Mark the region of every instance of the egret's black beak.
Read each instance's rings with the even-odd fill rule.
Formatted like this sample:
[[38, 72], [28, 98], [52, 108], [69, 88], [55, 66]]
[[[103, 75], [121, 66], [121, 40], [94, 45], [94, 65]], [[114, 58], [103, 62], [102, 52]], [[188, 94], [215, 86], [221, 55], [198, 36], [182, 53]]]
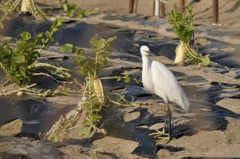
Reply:
[[150, 56], [157, 56], [155, 54], [150, 51], [146, 51], [149, 55]]

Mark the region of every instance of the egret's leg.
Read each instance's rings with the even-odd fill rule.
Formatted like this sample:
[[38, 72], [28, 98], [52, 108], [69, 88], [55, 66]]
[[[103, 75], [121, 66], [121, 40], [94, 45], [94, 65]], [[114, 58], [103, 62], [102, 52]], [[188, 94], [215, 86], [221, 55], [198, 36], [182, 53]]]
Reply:
[[167, 114], [168, 118], [168, 131], [169, 137], [171, 140], [171, 112], [169, 107], [167, 104], [167, 112], [168, 116]]
[[[156, 132], [149, 134], [149, 135], [153, 136], [158, 139], [161, 140], [167, 140], [168, 143], [171, 139], [171, 113], [170, 109], [168, 105], [168, 102], [165, 102], [165, 104], [167, 108], [165, 120], [163, 129], [162, 131], [156, 130]], [[164, 132], [166, 131], [166, 127], [168, 124], [168, 133]]]
[[168, 119], [168, 115], [167, 117], [168, 113], [166, 112], [164, 124], [163, 131], [165, 133], [167, 123]]

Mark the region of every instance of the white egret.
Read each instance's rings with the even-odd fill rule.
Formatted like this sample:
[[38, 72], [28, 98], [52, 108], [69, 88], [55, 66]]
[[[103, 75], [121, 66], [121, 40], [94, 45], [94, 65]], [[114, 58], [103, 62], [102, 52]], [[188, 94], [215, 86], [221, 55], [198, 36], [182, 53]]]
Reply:
[[[171, 112], [168, 103], [170, 101], [175, 103], [182, 107], [185, 111], [189, 111], [189, 102], [182, 88], [173, 74], [170, 70], [161, 63], [157, 61], [152, 61], [149, 56], [150, 55], [152, 54], [147, 46], [141, 46], [140, 50], [142, 57], [142, 80], [144, 88], [150, 93], [155, 94], [162, 98], [163, 98], [165, 104], [167, 109], [163, 130], [162, 132], [157, 130], [157, 132], [156, 133], [152, 133], [152, 135], [156, 135], [159, 139], [166, 139], [169, 141], [171, 138]], [[168, 128], [168, 134], [164, 132], [166, 131], [167, 126]], [[168, 126], [166, 125], [168, 122]]]

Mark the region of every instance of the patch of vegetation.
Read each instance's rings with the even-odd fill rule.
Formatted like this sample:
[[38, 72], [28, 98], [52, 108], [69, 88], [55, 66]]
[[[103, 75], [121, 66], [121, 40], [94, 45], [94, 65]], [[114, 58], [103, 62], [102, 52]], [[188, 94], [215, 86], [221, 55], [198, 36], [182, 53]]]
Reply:
[[[60, 141], [62, 137], [66, 134], [68, 130], [72, 128], [75, 124], [78, 118], [78, 115], [74, 114], [71, 114], [71, 116], [65, 118], [61, 117], [60, 116], [60, 120], [56, 123], [55, 124], [52, 128], [52, 132], [48, 132], [49, 134], [49, 139], [54, 142], [59, 141]], [[79, 113], [77, 112], [76, 112], [77, 114]]]
[[[12, 11], [16, 10], [20, 3], [20, 2], [24, 1], [24, 3], [21, 3], [27, 6], [21, 6], [23, 7], [27, 10], [38, 20], [44, 20], [46, 19], [42, 11], [38, 6], [34, 0], [9, 0], [3, 4], [0, 4], [0, 10], [5, 14], [1, 15], [0, 16], [0, 28], [3, 28], [3, 23], [2, 23], [4, 19], [9, 19], [8, 14], [14, 12]], [[77, 7], [75, 4], [68, 3], [68, 0], [54, 0], [56, 3], [60, 5], [61, 9], [67, 13], [69, 17], [73, 17], [82, 18], [82, 17], [91, 15], [97, 13], [97, 10], [91, 9], [93, 10], [82, 10], [78, 8]]]
[[39, 20], [43, 20], [46, 19], [43, 15], [42, 11], [41, 10], [37, 5], [34, 0], [9, 0], [3, 4], [0, 4], [0, 10], [5, 14], [0, 16], [1, 20], [0, 21], [0, 28], [3, 28], [3, 23], [2, 23], [4, 19], [9, 19], [9, 17], [7, 15], [11, 13], [16, 10], [17, 10], [18, 5], [19, 7], [20, 2], [24, 1], [24, 3], [26, 6], [28, 10], [35, 18]]
[[194, 16], [192, 13], [193, 6], [191, 5], [189, 5], [188, 10], [189, 15], [188, 16], [184, 13], [179, 13], [178, 11], [174, 10], [171, 11], [171, 15], [169, 18], [170, 24], [173, 24], [173, 29], [175, 33], [178, 37], [180, 39], [180, 43], [177, 47], [175, 51], [176, 53], [175, 63], [183, 62], [185, 57], [186, 57], [188, 61], [205, 66], [209, 66], [211, 63], [208, 55], [203, 56], [202, 54], [198, 53], [198, 51], [193, 48], [189, 43], [194, 32], [194, 27], [193, 20]]
[[105, 98], [101, 81], [98, 76], [100, 72], [102, 72], [108, 61], [107, 62], [107, 57], [111, 54], [112, 50], [110, 43], [116, 39], [116, 37], [110, 38], [106, 40], [100, 37], [96, 36], [94, 36], [90, 41], [92, 45], [93, 49], [93, 55], [91, 56], [86, 56], [86, 55], [83, 50], [71, 44], [66, 44], [62, 46], [60, 50], [64, 52], [65, 51], [71, 51], [72, 53], [77, 55], [75, 59], [76, 68], [75, 71], [79, 73], [81, 75], [87, 75], [86, 80], [86, 86], [83, 94], [83, 98], [87, 97], [87, 99], [85, 105], [87, 112], [86, 119], [83, 124], [85, 128], [79, 132], [79, 135], [89, 135], [92, 131], [98, 124], [102, 116], [100, 113], [102, 105], [104, 104]]
[[94, 9], [90, 10], [82, 10], [78, 8], [77, 7], [75, 4], [71, 4], [67, 2], [69, 1], [65, 0], [54, 0], [56, 3], [60, 5], [62, 10], [66, 12], [67, 12], [68, 16], [71, 17], [77, 16], [79, 18], [86, 17], [84, 16], [89, 16], [93, 14], [97, 13], [97, 10]]
[[[49, 41], [53, 41], [53, 36], [52, 38], [53, 33], [57, 31], [58, 30], [61, 25], [62, 27], [63, 20], [59, 19], [58, 18], [52, 26], [51, 25], [50, 31], [46, 31], [45, 33], [40, 33], [33, 37], [29, 33], [25, 31], [20, 34], [20, 39], [16, 42], [16, 46], [12, 47], [9, 42], [9, 40], [5, 40], [2, 42], [0, 42], [0, 65], [6, 74], [7, 79], [8, 79], [12, 82], [13, 82], [18, 86], [23, 86], [27, 85], [30, 81], [33, 73], [33, 69], [37, 66], [42, 65], [44, 66], [45, 64], [39, 63], [37, 62], [37, 58], [40, 57], [40, 52], [48, 47], [48, 43]], [[41, 43], [40, 49], [37, 45], [39, 43]]]
[[[50, 63], [41, 63], [36, 60], [40, 57], [40, 52], [48, 48], [49, 42], [54, 40], [52, 36], [63, 24], [64, 20], [58, 18], [48, 31], [37, 34], [34, 38], [30, 33], [25, 31], [20, 34], [20, 39], [16, 41], [16, 45], [11, 45], [9, 40], [0, 40], [0, 66], [4, 71], [6, 75], [6, 79], [5, 83], [11, 82], [18, 86], [18, 88], [5, 93], [4, 95], [9, 95], [15, 93], [21, 97], [24, 93], [38, 96], [57, 95], [62, 94], [67, 95], [72, 91], [68, 89], [46, 90], [32, 88], [37, 84], [28, 85], [31, 80], [35, 67], [41, 67], [50, 68], [56, 74], [66, 78], [70, 77], [69, 70], [58, 65], [57, 66]], [[83, 50], [71, 44], [66, 44], [61, 47], [61, 51], [70, 51], [76, 55], [75, 61], [76, 67], [75, 71], [82, 75], [86, 75], [86, 86], [83, 95], [84, 111], [86, 118], [82, 124], [84, 127], [79, 133], [79, 135], [89, 135], [94, 130], [105, 131], [100, 130], [96, 127], [102, 118], [101, 111], [103, 105], [110, 101], [113, 102], [109, 97], [104, 94], [101, 80], [98, 76], [101, 71], [103, 70], [107, 63], [107, 58], [112, 52], [111, 42], [117, 38], [113, 37], [106, 40], [95, 35], [90, 41], [93, 48], [93, 52], [92, 56], [86, 56]], [[50, 136], [51, 140], [57, 141], [62, 134], [66, 133], [69, 129], [73, 128], [83, 109], [78, 109], [75, 113], [60, 121], [58, 126]], [[90, 15], [96, 12], [95, 10], [91, 10], [83, 11], [79, 9], [73, 4], [69, 4], [67, 0], [54, 0], [60, 5], [63, 10], [67, 12], [68, 16], [76, 16], [79, 18]], [[10, 0], [1, 7], [1, 9], [5, 14], [0, 16], [1, 20], [0, 23], [0, 27], [4, 28], [2, 21], [9, 18], [7, 15], [15, 10], [21, 0]], [[26, 0], [29, 10], [36, 19], [44, 19], [41, 11], [36, 4], [34, 0]], [[120, 76], [110, 77], [111, 78], [117, 78], [117, 80], [125, 79], [125, 83], [135, 79], [128, 75], [123, 76], [125, 77]], [[118, 94], [116, 104], [120, 104], [124, 102], [128, 105], [132, 105], [120, 95]]]
[[[60, 19], [57, 19], [50, 28], [50, 30], [45, 32], [41, 32], [34, 37], [31, 36], [31, 34], [25, 31], [20, 34], [20, 39], [16, 41], [16, 45], [12, 45], [9, 40], [0, 40], [0, 66], [6, 74], [5, 78], [2, 84], [3, 87], [10, 82], [15, 84], [18, 87], [13, 89], [10, 87], [5, 87], [1, 91], [1, 95], [3, 96], [15, 94], [19, 96], [26, 94], [44, 97], [47, 96], [60, 95], [68, 95], [70, 91], [66, 89], [46, 90], [33, 88], [37, 85], [35, 83], [30, 85], [29, 84], [32, 78], [34, 69], [38, 67], [44, 67], [50, 70], [54, 74], [60, 76], [64, 78], [71, 78], [70, 70], [66, 68], [59, 65], [55, 65], [50, 63], [43, 63], [36, 61], [40, 56], [40, 52], [48, 48], [48, 42], [54, 40], [52, 36], [62, 25], [64, 20]], [[49, 77], [57, 81], [59, 80], [54, 79], [51, 75], [43, 73], [39, 73], [36, 75], [44, 75]]]

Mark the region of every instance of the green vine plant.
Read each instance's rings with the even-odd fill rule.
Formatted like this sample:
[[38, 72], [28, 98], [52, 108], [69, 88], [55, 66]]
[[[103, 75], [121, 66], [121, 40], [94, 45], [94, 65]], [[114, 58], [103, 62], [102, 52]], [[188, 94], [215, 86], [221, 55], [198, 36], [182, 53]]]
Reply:
[[86, 86], [83, 95], [83, 99], [87, 98], [85, 105], [87, 112], [86, 120], [83, 123], [84, 129], [82, 129], [79, 133], [79, 135], [89, 135], [92, 131], [98, 124], [102, 116], [100, 113], [102, 105], [104, 104], [105, 98], [101, 81], [98, 76], [100, 72], [102, 72], [108, 61], [107, 58], [111, 53], [112, 52], [112, 48], [109, 44], [117, 38], [113, 37], [106, 40], [100, 37], [96, 36], [94, 36], [90, 41], [92, 45], [93, 49], [93, 55], [91, 56], [86, 56], [86, 55], [83, 50], [71, 44], [66, 44], [61, 47], [60, 51], [64, 52], [65, 51], [71, 51], [72, 53], [77, 55], [75, 59], [76, 69], [75, 71], [81, 75], [87, 75], [86, 80]]
[[[20, 39], [16, 41], [16, 46], [10, 45], [9, 40], [0, 41], [0, 66], [4, 71], [6, 75], [7, 82], [3, 84], [8, 83], [8, 81], [15, 83], [19, 88], [19, 90], [25, 90], [30, 87], [28, 85], [31, 80], [33, 74], [33, 70], [37, 67], [43, 66], [44, 67], [50, 68], [54, 70], [56, 74], [66, 78], [70, 77], [69, 69], [60, 66], [56, 66], [52, 64], [48, 63], [41, 63], [36, 60], [40, 57], [40, 52], [48, 47], [48, 42], [54, 40], [52, 36], [59, 28], [63, 23], [63, 19], [57, 19], [54, 23], [50, 28], [50, 30], [45, 32], [39, 33], [34, 37], [31, 36], [31, 34], [25, 31], [20, 34]], [[22, 89], [23, 86], [26, 86], [25, 89]], [[5, 93], [9, 95], [9, 92]], [[12, 92], [14, 93], [16, 91], [16, 90]], [[40, 46], [37, 44], [41, 44]]]
[[185, 58], [189, 61], [194, 63], [199, 64], [203, 66], [209, 66], [211, 63], [209, 58], [209, 54], [204, 56], [201, 54], [191, 46], [190, 46], [189, 42], [194, 32], [194, 27], [193, 20], [194, 16], [192, 12], [193, 6], [191, 5], [188, 6], [188, 11], [189, 15], [188, 16], [184, 13], [179, 13], [178, 11], [174, 10], [171, 11], [171, 15], [169, 18], [170, 24], [174, 25], [173, 26], [173, 29], [175, 33], [178, 37], [180, 39], [180, 43], [177, 47], [175, 51], [176, 53], [176, 55], [174, 63], [176, 63], [183, 62]]

